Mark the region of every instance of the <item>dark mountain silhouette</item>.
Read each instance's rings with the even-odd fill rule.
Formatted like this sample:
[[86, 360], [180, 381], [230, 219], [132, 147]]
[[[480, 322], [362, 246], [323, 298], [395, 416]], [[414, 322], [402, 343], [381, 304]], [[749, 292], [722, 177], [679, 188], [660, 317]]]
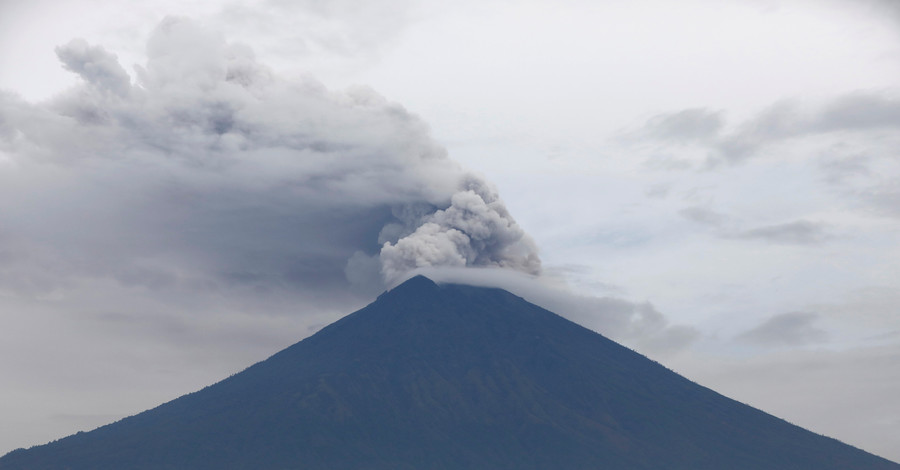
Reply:
[[26, 450], [13, 451], [0, 459], [1, 470], [122, 470], [165, 469], [182, 470], [391, 469], [667, 469], [766, 469], [885, 469], [900, 470], [900, 465], [803, 429], [711, 391], [618, 344], [502, 290], [458, 285], [439, 285], [418, 276], [312, 336], [223, 381], [140, 414], [100, 428]]

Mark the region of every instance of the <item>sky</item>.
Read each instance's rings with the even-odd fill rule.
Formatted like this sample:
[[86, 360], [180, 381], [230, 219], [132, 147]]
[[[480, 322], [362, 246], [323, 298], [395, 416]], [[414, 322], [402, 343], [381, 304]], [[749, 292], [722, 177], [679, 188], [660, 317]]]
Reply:
[[596, 330], [714, 390], [822, 434], [900, 462], [900, 131], [900, 7], [890, 0], [563, 1], [228, 1], [0, 0], [0, 390], [0, 453], [42, 443], [132, 415], [222, 379], [313, 333], [416, 272], [441, 280], [499, 286]]

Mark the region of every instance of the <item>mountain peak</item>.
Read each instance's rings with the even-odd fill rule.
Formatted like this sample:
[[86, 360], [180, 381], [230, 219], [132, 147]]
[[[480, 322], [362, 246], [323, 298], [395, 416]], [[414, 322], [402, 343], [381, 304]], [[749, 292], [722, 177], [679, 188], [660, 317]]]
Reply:
[[423, 275], [417, 275], [404, 281], [398, 285], [379, 295], [375, 302], [382, 301], [383, 298], [392, 296], [405, 295], [415, 292], [421, 295], [425, 294], [427, 292], [434, 292], [441, 287], [429, 278]]
[[800, 468], [900, 470], [900, 466], [826, 437], [819, 436], [706, 389], [616, 343], [500, 289], [437, 283], [418, 275], [381, 296], [370, 305], [326, 327], [314, 335], [221, 382], [119, 422], [0, 458], [0, 470], [107, 469], [149, 470], [175, 468], [208, 469], [444, 469], [475, 468], [506, 469], [796, 469]]
[[414, 289], [422, 289], [437, 288], [439, 285], [429, 278], [425, 276], [420, 274], [412, 277], [402, 283], [395, 288]]

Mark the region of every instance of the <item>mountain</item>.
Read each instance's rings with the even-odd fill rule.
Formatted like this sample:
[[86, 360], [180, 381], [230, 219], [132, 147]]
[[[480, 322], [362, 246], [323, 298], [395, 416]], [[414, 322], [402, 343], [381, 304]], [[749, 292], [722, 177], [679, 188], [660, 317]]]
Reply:
[[26, 450], [19, 449], [0, 458], [0, 470], [195, 470], [216, 469], [303, 470], [552, 469], [758, 469], [779, 469], [900, 469], [900, 465], [798, 427], [715, 393], [606, 338], [502, 290], [458, 285], [440, 285], [418, 276], [379, 297], [374, 303], [328, 326], [312, 336], [216, 384], [118, 422]]

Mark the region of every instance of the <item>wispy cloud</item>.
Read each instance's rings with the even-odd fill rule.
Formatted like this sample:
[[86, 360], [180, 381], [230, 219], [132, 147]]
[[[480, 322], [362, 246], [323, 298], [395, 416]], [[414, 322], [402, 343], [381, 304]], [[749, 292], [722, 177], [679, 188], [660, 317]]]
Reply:
[[728, 219], [725, 215], [703, 206], [690, 206], [679, 211], [678, 214], [689, 221], [703, 225], [717, 228], [722, 226]]
[[677, 213], [684, 219], [707, 228], [718, 237], [725, 239], [733, 239], [756, 240], [775, 244], [798, 245], [812, 245], [822, 243], [832, 238], [827, 223], [798, 220], [775, 224], [759, 226], [743, 230], [733, 218], [702, 205], [696, 205], [682, 209]]
[[703, 108], [691, 108], [657, 115], [649, 118], [641, 128], [627, 135], [631, 142], [645, 141], [692, 146], [706, 150], [705, 169], [711, 169], [724, 165], [731, 166], [740, 164], [760, 155], [762, 150], [777, 144], [802, 137], [847, 132], [872, 132], [900, 128], [900, 98], [889, 92], [870, 92], [849, 93], [833, 99], [818, 107], [804, 106], [795, 101], [786, 100], [775, 103], [745, 121], [737, 123], [732, 130], [726, 130], [724, 113]]
[[827, 332], [815, 325], [820, 316], [816, 313], [810, 312], [789, 312], [770, 317], [761, 324], [754, 328], [744, 332], [736, 337], [740, 340], [764, 345], [787, 346], [795, 346], [824, 341], [828, 336]]
[[660, 114], [649, 119], [641, 130], [636, 133], [632, 138], [647, 138], [678, 143], [705, 143], [713, 141], [718, 138], [725, 121], [722, 111], [711, 111], [705, 108], [691, 108], [672, 113]]
[[812, 222], [804, 220], [799, 220], [785, 223], [763, 226], [751, 229], [728, 234], [728, 237], [744, 239], [759, 240], [773, 243], [805, 245], [821, 243], [829, 238], [829, 235], [824, 224]]

